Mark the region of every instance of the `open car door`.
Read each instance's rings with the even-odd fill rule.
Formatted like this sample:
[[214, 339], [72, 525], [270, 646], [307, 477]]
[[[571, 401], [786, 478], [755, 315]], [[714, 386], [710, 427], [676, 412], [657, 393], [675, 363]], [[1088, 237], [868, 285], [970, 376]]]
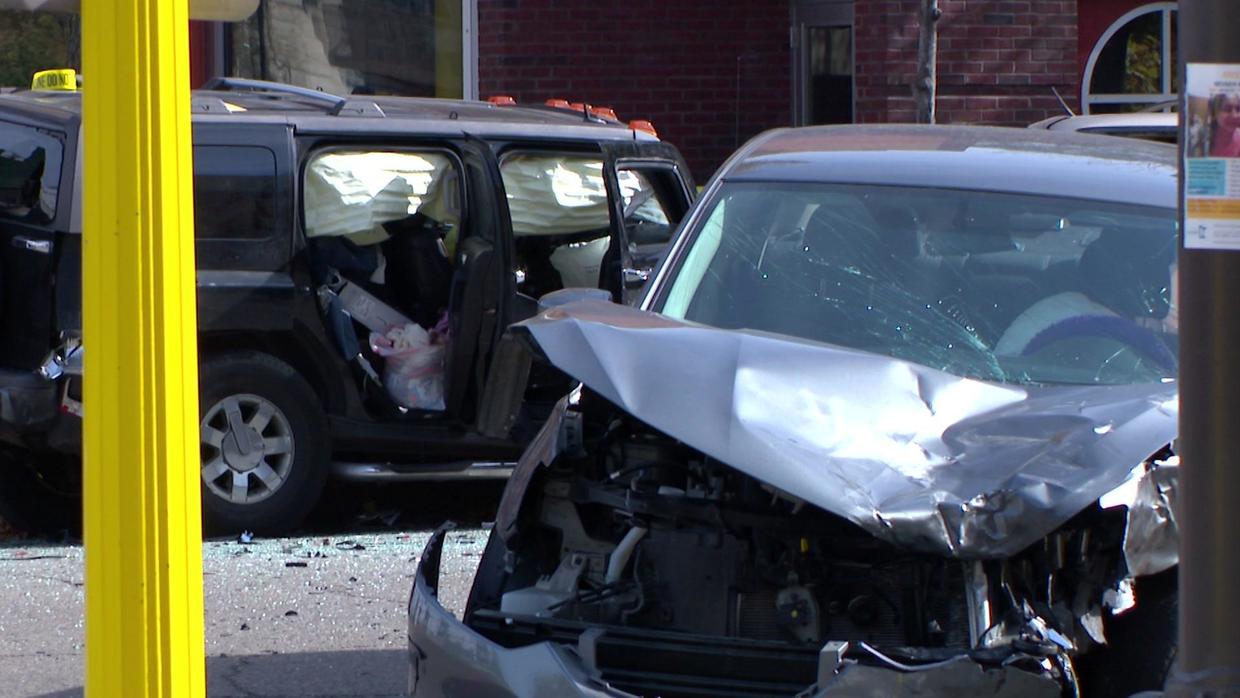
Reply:
[[469, 191], [476, 200], [467, 209], [463, 227], [467, 234], [457, 244], [449, 307], [451, 342], [445, 364], [446, 406], [449, 413], [467, 422], [475, 415], [478, 397], [485, 389], [494, 347], [509, 317], [515, 282], [507, 269], [507, 231], [509, 227], [509, 214], [498, 173], [496, 157], [488, 143], [468, 135], [461, 153]]
[[[614, 300], [633, 303], [691, 203], [693, 186], [682, 158], [674, 148], [658, 142], [608, 143], [599, 151], [548, 151], [511, 147], [501, 156], [500, 169], [512, 220], [516, 292], [510, 324], [531, 316], [543, 305], [563, 303], [576, 297], [599, 297], [598, 288]], [[497, 348], [479, 413], [478, 430], [489, 437], [507, 437], [523, 424], [539, 424], [549, 409], [571, 386], [571, 379], [547, 365], [533, 363], [525, 343], [506, 334]]]
[[666, 250], [693, 200], [694, 184], [679, 152], [665, 143], [636, 142], [607, 145], [607, 170], [613, 192], [614, 219], [619, 222], [618, 229], [620, 239], [616, 285], [620, 288], [620, 298], [626, 305], [636, 302], [653, 269]]

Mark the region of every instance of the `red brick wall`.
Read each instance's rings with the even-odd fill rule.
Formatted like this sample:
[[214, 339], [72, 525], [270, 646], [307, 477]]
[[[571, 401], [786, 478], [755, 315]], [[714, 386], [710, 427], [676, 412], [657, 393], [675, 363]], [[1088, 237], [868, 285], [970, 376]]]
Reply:
[[601, 3], [594, 0], [478, 0], [479, 94], [509, 94], [521, 102], [540, 102], [553, 96], [614, 108], [622, 119], [651, 119], [661, 136], [682, 149], [698, 182], [703, 182], [733, 149], [761, 130], [791, 123], [791, 102], [789, 36], [790, 13], [787, 3], [758, 0], [631, 0]]
[[1090, 53], [1105, 30], [1127, 12], [1149, 3], [1154, 0], [1090, 0], [1078, 4], [1079, 20], [1078, 59], [1083, 71]]
[[[1063, 112], [1050, 88], [1054, 86], [1074, 110], [1078, 108], [1080, 69], [1077, 60], [1077, 0], [939, 0], [943, 15], [938, 24], [937, 119], [940, 123], [978, 123], [1021, 125]], [[872, 122], [915, 120], [912, 87], [916, 69], [919, 0], [861, 0], [855, 4], [857, 121]]]
[[[481, 95], [507, 94], [529, 103], [556, 97], [614, 107], [622, 119], [647, 118], [685, 154], [698, 180], [703, 182], [733, 149], [761, 130], [791, 123], [790, 5], [784, 1], [629, 0], [623, 3], [600, 3], [583, 0], [478, 0], [479, 83]], [[937, 121], [1021, 125], [1062, 112], [1051, 86], [1055, 87], [1074, 110], [1078, 108], [1081, 65], [1078, 59], [1078, 0], [940, 0]], [[856, 113], [860, 122], [913, 121], [912, 83], [915, 78], [920, 0], [859, 0], [855, 1]], [[1107, 0], [1108, 7], [1132, 4], [1138, 0]]]

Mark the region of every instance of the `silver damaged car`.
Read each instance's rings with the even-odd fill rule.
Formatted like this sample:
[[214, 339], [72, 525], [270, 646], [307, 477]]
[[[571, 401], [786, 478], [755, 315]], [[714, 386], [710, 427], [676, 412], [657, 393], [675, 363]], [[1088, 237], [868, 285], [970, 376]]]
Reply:
[[[1177, 359], [1175, 149], [1161, 144], [986, 127], [845, 126], [772, 131], [753, 140], [722, 167], [689, 217], [636, 308], [587, 299], [569, 289], [543, 298], [543, 313], [514, 327], [497, 352], [513, 386], [546, 363], [578, 383], [553, 411], [508, 484], [461, 621], [436, 601], [443, 530], [431, 539], [420, 563], [409, 607], [410, 690], [414, 696], [1117, 696], [1160, 686], [1175, 656]], [[502, 432], [524, 408], [494, 392], [482, 411], [490, 429]]]

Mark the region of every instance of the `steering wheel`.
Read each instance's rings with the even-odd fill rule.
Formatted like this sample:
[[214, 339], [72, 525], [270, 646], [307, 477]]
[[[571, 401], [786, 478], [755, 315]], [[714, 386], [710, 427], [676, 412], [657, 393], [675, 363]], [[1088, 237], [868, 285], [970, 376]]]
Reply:
[[1075, 315], [1054, 322], [1033, 336], [1020, 354], [1029, 355], [1057, 342], [1071, 339], [1088, 338], [1109, 339], [1122, 344], [1155, 363], [1161, 369], [1172, 373], [1176, 368], [1176, 357], [1155, 332], [1119, 315]]
[[1088, 338], [1107, 340], [1118, 343], [1132, 350], [1136, 355], [1147, 359], [1167, 375], [1175, 371], [1177, 360], [1173, 352], [1156, 333], [1124, 317], [1080, 292], [1070, 291], [1055, 294], [1042, 299], [1027, 308], [1014, 319], [996, 343], [995, 351], [999, 356], [1019, 357], [1034, 354], [1054, 344], [1068, 340]]

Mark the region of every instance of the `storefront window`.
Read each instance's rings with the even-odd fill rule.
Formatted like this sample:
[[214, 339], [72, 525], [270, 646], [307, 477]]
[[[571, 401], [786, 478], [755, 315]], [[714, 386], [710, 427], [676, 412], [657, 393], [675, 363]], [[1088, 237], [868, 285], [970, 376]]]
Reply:
[[1103, 113], [1172, 108], [1178, 89], [1178, 72], [1176, 68], [1176, 3], [1161, 2], [1142, 6], [1126, 14], [1109, 27], [1092, 51], [1086, 67], [1082, 102], [1085, 113]]
[[271, 80], [318, 89], [337, 94], [389, 94], [415, 96], [465, 97], [465, 63], [464, 38], [472, 0], [288, 0], [262, 0], [259, 10], [249, 21], [233, 26], [231, 39], [232, 73], [239, 76]]

